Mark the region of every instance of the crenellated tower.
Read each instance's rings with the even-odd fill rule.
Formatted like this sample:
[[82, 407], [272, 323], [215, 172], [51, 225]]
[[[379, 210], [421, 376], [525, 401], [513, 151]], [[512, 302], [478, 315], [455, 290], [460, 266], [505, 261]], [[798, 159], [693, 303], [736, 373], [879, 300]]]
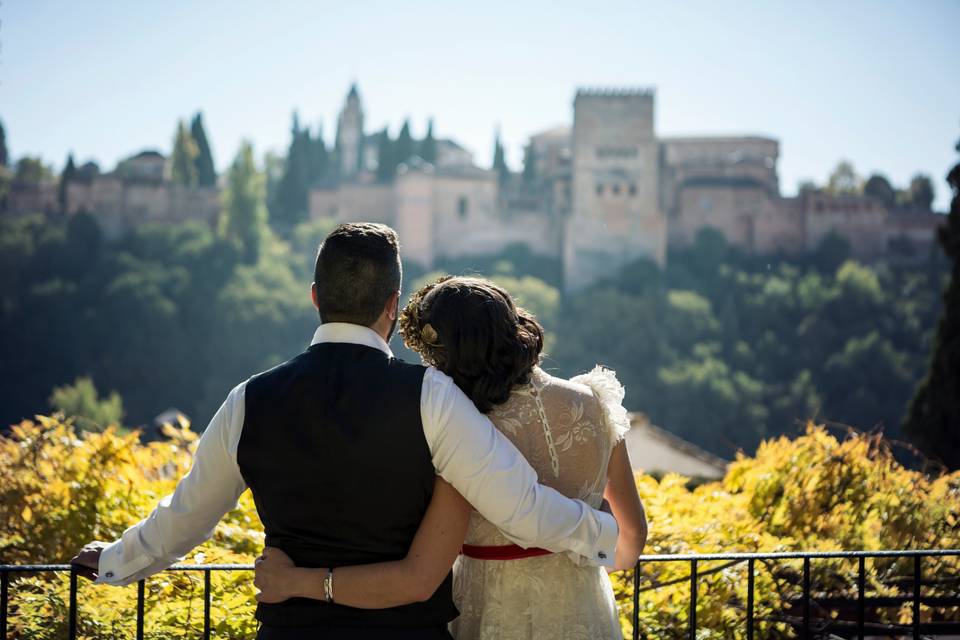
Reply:
[[579, 89], [574, 101], [572, 207], [565, 234], [564, 249], [564, 287], [573, 290], [615, 273], [622, 265], [643, 255], [662, 264], [665, 258], [666, 244], [666, 222], [659, 206], [658, 188], [659, 180], [658, 145], [654, 128], [654, 91], [650, 89]]

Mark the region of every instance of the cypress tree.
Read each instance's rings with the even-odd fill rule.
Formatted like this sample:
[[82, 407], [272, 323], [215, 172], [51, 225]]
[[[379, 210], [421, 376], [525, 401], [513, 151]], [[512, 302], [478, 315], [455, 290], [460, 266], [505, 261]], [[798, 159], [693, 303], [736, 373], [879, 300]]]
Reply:
[[409, 120], [405, 120], [395, 143], [393, 156], [394, 156], [395, 165], [408, 161], [415, 153], [414, 144], [410, 131], [409, 124]]
[[265, 178], [255, 165], [252, 145], [245, 140], [227, 174], [227, 182], [223, 197], [219, 228], [221, 236], [235, 243], [240, 249], [244, 261], [251, 264], [257, 262], [264, 242], [268, 235]]
[[524, 160], [523, 179], [525, 183], [532, 184], [536, 179], [536, 159], [535, 152], [532, 142], [526, 146]]
[[178, 121], [171, 161], [171, 178], [174, 183], [189, 187], [197, 186], [197, 170], [195, 162], [198, 152], [197, 146], [182, 120]]
[[433, 119], [431, 118], [428, 122], [427, 132], [420, 145], [419, 156], [426, 162], [433, 164], [436, 162], [436, 142], [434, 138], [433, 127]]
[[9, 158], [7, 146], [5, 129], [1, 120], [0, 122], [0, 167], [7, 167], [9, 164]]
[[396, 162], [394, 152], [394, 144], [390, 138], [388, 129], [385, 127], [378, 137], [378, 163], [376, 172], [378, 181], [382, 183], [390, 182], [394, 177], [396, 166]]
[[69, 182], [75, 179], [77, 171], [72, 153], [69, 153], [65, 167], [61, 174], [58, 189], [58, 202], [60, 207], [60, 211], [63, 215], [67, 213], [67, 192]]
[[329, 154], [325, 145], [323, 134], [322, 125], [319, 125], [315, 139], [307, 136], [307, 144], [309, 148], [307, 175], [307, 184], [308, 188], [322, 182], [327, 175], [329, 166]]
[[207, 187], [215, 186], [217, 177], [214, 162], [202, 119], [202, 113], [198, 112], [194, 117], [191, 123], [191, 135], [194, 141], [198, 151], [195, 161], [198, 182], [198, 186]]
[[[960, 162], [946, 176], [953, 193], [950, 212], [945, 224], [938, 229], [938, 240], [945, 254], [952, 262], [950, 281], [943, 297], [944, 306], [938, 326], [930, 368], [927, 376], [920, 384], [910, 406], [903, 430], [927, 455], [938, 459], [952, 470], [960, 468]], [[955, 148], [960, 152], [960, 141]]]
[[503, 182], [509, 177], [510, 173], [509, 169], [506, 164], [505, 159], [504, 149], [501, 143], [499, 130], [498, 128], [495, 138], [493, 164], [493, 169], [498, 172], [500, 181]]
[[307, 217], [307, 196], [309, 176], [310, 136], [309, 131], [300, 128], [298, 113], [294, 112], [291, 133], [291, 141], [284, 164], [283, 174], [277, 187], [276, 200], [271, 208], [272, 218], [278, 223], [285, 226], [293, 226]]

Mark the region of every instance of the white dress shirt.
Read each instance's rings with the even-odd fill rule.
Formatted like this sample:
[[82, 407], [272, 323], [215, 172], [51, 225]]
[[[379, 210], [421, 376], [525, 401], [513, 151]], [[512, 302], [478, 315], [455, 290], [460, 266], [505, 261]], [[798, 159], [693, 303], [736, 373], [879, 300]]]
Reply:
[[[458, 490], [474, 508], [520, 546], [572, 552], [590, 564], [612, 566], [618, 530], [615, 518], [539, 484], [537, 474], [510, 441], [501, 434], [447, 375], [430, 366], [424, 375], [421, 397], [421, 419], [435, 471]], [[167, 568], [210, 537], [222, 516], [233, 508], [246, 486], [237, 463], [237, 451], [244, 420], [246, 382], [234, 387], [201, 436], [189, 473], [180, 481], [172, 495], [164, 497], [150, 515], [124, 532], [121, 538], [104, 549], [99, 560], [99, 583], [126, 585]], [[329, 322], [318, 327], [312, 343], [335, 342], [367, 345], [392, 356], [391, 350], [379, 334], [364, 326]]]

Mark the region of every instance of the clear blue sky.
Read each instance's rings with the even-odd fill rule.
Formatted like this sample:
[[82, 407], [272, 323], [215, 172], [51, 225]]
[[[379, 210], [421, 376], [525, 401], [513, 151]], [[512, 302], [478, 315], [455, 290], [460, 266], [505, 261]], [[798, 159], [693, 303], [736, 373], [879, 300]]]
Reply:
[[218, 168], [225, 168], [243, 138], [251, 138], [259, 152], [287, 147], [291, 111], [298, 109], [305, 123], [323, 122], [328, 140], [332, 139], [336, 115], [351, 81], [358, 80], [370, 130], [389, 124], [394, 134], [408, 115], [418, 136], [433, 115], [438, 135], [454, 137], [475, 151], [479, 161], [489, 163], [495, 126], [500, 125], [512, 165], [518, 168], [527, 135], [572, 119], [572, 97], [577, 86], [654, 86], [657, 91], [657, 128], [660, 135], [754, 133], [774, 136], [781, 141], [781, 185], [789, 194], [803, 177], [822, 181], [840, 158], [851, 159], [861, 174], [880, 170], [902, 185], [918, 170], [933, 175], [940, 209], [948, 206], [944, 173], [957, 157], [952, 147], [960, 135], [960, 8], [958, 0], [822, 2], [685, 2], [649, 4], [637, 2], [252, 2], [238, 1], [90, 2], [1, 0], [0, 19], [0, 111], [13, 155], [38, 154], [60, 168], [71, 149], [80, 161], [93, 158], [109, 169], [120, 157], [149, 146], [169, 151], [176, 120], [203, 109]]

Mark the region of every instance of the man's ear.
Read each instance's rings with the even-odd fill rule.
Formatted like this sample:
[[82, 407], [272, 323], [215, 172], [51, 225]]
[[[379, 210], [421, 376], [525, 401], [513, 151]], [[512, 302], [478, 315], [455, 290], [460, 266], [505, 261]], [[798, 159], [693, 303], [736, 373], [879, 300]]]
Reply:
[[311, 299], [314, 307], [319, 309], [316, 284], [314, 282], [311, 286]]
[[388, 318], [391, 321], [395, 320], [399, 314], [399, 301], [400, 293], [398, 290], [388, 299], [385, 310]]

